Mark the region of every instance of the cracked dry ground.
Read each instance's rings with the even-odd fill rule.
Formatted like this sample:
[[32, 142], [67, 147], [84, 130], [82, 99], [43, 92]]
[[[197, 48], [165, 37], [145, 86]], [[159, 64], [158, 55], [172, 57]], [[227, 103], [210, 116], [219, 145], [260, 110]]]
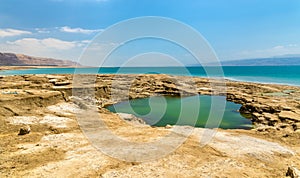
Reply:
[[[142, 76], [132, 75], [100, 75], [95, 78], [96, 86], [90, 81], [80, 85], [72, 84], [73, 80], [71, 75], [25, 75], [0, 77], [1, 86], [0, 117], [0, 177], [157, 177], [284, 177], [288, 166], [300, 167], [300, 136], [298, 127], [299, 101], [299, 88], [287, 86], [255, 84], [251, 83], [227, 81], [227, 92], [218, 94], [226, 95], [229, 100], [242, 104], [244, 109], [251, 117], [257, 128], [252, 130], [227, 130], [217, 129], [213, 139], [204, 146], [200, 146], [200, 140], [207, 130], [202, 128], [195, 128], [187, 140], [174, 151], [169, 154], [158, 159], [142, 162], [126, 162], [110, 157], [96, 149], [85, 136], [78, 126], [77, 115], [86, 111], [83, 104], [71, 98], [72, 88], [76, 88], [84, 94], [86, 90], [92, 87], [96, 87], [96, 102], [99, 106], [99, 115], [111, 131], [124, 139], [136, 142], [149, 142], [167, 135], [172, 130], [176, 128], [178, 132], [177, 137], [184, 137], [184, 130], [191, 128], [186, 126], [160, 127], [152, 127], [145, 125], [134, 125], [123, 120], [116, 115], [100, 107], [126, 99], [123, 90], [130, 87], [129, 97], [134, 98], [145, 97], [164, 94], [169, 95], [213, 94], [213, 90], [208, 83], [207, 79], [184, 77], [175, 77], [164, 75], [146, 75]], [[19, 128], [24, 125], [30, 125], [31, 133], [18, 137]], [[112, 85], [116, 88], [117, 97], [111, 98], [110, 94]], [[112, 144], [105, 134], [101, 136], [103, 143]]]

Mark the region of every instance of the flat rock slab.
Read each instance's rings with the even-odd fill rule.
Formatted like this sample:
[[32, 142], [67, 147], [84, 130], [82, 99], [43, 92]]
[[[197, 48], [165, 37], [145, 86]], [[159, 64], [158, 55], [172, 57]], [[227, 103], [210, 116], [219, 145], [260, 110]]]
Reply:
[[281, 111], [279, 114], [279, 118], [283, 120], [291, 120], [295, 121], [300, 122], [300, 115], [294, 112], [290, 111]]
[[[292, 156], [295, 154], [292, 150], [277, 143], [245, 135], [239, 134], [240, 135], [223, 132], [211, 132], [210, 135], [213, 138], [206, 144], [209, 146], [219, 151], [223, 154], [232, 157], [237, 157], [246, 156], [253, 157], [260, 160], [269, 160], [275, 153], [284, 154], [282, 155]], [[197, 129], [197, 134], [201, 140], [203, 136], [207, 137], [209, 132], [204, 129]]]

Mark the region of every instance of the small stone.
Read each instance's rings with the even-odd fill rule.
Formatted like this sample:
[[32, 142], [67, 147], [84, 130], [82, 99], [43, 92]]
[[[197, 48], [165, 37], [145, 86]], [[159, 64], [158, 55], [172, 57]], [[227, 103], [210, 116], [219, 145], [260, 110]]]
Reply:
[[291, 126], [293, 126], [293, 128], [295, 131], [300, 129], [300, 123], [295, 123]]
[[57, 82], [59, 81], [54, 82], [54, 85], [57, 86], [62, 86], [71, 84], [72, 83], [68, 80], [64, 81], [61, 81]]
[[171, 129], [172, 127], [172, 126], [168, 124], [164, 127], [167, 129]]
[[300, 171], [296, 168], [292, 166], [291, 166], [289, 167], [288, 168], [288, 169], [286, 173], [286, 176], [288, 176], [292, 178], [300, 178]]
[[283, 109], [285, 111], [291, 111], [293, 109], [290, 107], [284, 106]]
[[50, 79], [49, 81], [50, 83], [54, 83], [57, 82], [57, 79]]
[[26, 126], [20, 128], [18, 135], [24, 135], [29, 134], [31, 130], [30, 131], [30, 126], [26, 125]]

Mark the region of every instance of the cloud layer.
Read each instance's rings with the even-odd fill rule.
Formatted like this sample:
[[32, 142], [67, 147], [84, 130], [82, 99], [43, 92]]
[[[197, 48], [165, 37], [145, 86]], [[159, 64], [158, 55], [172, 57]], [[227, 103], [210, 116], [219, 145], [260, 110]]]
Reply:
[[104, 31], [101, 29], [92, 30], [88, 29], [76, 28], [71, 28], [67, 26], [63, 26], [65, 27], [61, 27], [60, 30], [61, 32], [74, 33], [78, 33], [89, 34]]
[[[78, 59], [85, 47], [97, 33], [103, 31], [103, 29], [96, 29], [74, 28], [67, 26], [62, 27], [42, 28], [35, 28], [29, 31], [9, 28], [0, 29], [0, 52], [6, 52], [21, 53], [36, 56], [76, 60]], [[224, 59], [237, 59], [256, 58], [277, 56], [295, 54], [300, 54], [300, 44], [293, 43], [289, 44], [279, 44], [261, 49], [255, 49], [231, 51], [231, 55]], [[111, 46], [118, 46], [123, 44], [110, 44], [112, 43], [98, 44], [94, 44], [88, 48], [92, 51], [93, 49], [91, 58], [106, 53]], [[223, 55], [223, 60], [227, 53], [228, 56], [228, 51], [225, 51]], [[125, 58], [123, 54], [119, 59]], [[222, 51], [218, 53], [222, 55]], [[131, 49], [127, 50], [131, 52]], [[150, 56], [143, 57], [145, 58]]]
[[62, 59], [77, 60], [83, 48], [87, 43], [86, 41], [66, 41], [54, 38], [46, 38], [42, 39], [32, 38], [24, 38], [13, 41], [8, 41], [4, 43], [0, 43], [0, 46], [1, 52], [9, 52], [25, 54], [34, 56], [47, 57]]
[[[24, 31], [16, 29], [0, 29], [0, 52], [8, 52], [25, 54], [34, 56], [49, 57], [62, 59], [77, 60], [84, 48], [90, 41], [94, 34], [101, 31], [101, 29], [95, 29], [95, 30], [79, 28], [73, 28], [66, 26], [62, 27], [42, 28], [35, 28], [30, 31]], [[73, 34], [76, 40], [72, 39]], [[67, 32], [71, 35], [66, 35]]]
[[237, 58], [237, 59], [254, 58], [269, 57], [286, 55], [290, 55], [295, 54], [299, 55], [300, 53], [300, 46], [297, 44], [289, 44], [285, 45], [277, 45], [270, 48], [254, 50], [245, 50], [240, 52], [236, 54]]
[[27, 31], [12, 29], [0, 29], [0, 37], [10, 37], [22, 35], [27, 34], [31, 34], [31, 32]]
[[58, 39], [52, 38], [41, 39], [29, 38], [25, 38], [11, 42], [7, 42], [7, 44], [17, 46], [25, 48], [24, 49], [29, 47], [32, 48], [36, 49], [45, 48], [50, 48], [60, 50], [68, 50], [77, 46], [76, 42], [72, 42], [64, 41]]

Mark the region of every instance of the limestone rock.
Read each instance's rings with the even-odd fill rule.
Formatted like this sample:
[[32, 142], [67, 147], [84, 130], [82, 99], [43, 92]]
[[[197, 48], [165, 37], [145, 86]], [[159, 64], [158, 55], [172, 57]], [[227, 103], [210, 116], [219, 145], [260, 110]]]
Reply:
[[300, 122], [300, 115], [291, 111], [281, 111], [279, 114], [279, 118], [282, 120], [291, 120], [295, 121]]
[[252, 115], [254, 118], [254, 119], [258, 120], [257, 119], [261, 117], [261, 114], [257, 113], [252, 113]]
[[290, 107], [285, 106], [284, 105], [283, 110], [287, 111], [291, 111], [293, 109]]
[[300, 123], [295, 123], [292, 125], [294, 130], [297, 131], [295, 130], [300, 130]]
[[259, 132], [267, 132], [271, 130], [275, 130], [275, 128], [271, 126], [267, 126], [263, 124], [260, 124], [256, 126], [255, 130]]
[[20, 128], [18, 135], [24, 135], [29, 134], [31, 130], [30, 128], [31, 127], [27, 125], [25, 126]]
[[173, 127], [173, 126], [168, 124], [164, 127], [167, 129], [172, 129]]
[[146, 125], [146, 123], [143, 119], [139, 118], [138, 118], [135, 116], [131, 114], [123, 113], [117, 113], [120, 118], [124, 119], [124, 120], [129, 122], [133, 124], [140, 125]]
[[64, 81], [58, 81], [54, 82], [54, 85], [57, 86], [62, 86], [71, 84], [72, 83], [68, 80]]
[[292, 166], [288, 167], [288, 169], [286, 175], [287, 176], [288, 176], [292, 178], [300, 178], [300, 171], [296, 168]]
[[268, 113], [263, 113], [264, 118], [268, 121], [268, 125], [274, 126], [275, 124], [279, 122], [279, 119], [277, 115]]
[[267, 113], [263, 113], [263, 115], [267, 120], [274, 121], [278, 121], [279, 120], [278, 116], [273, 114]]

